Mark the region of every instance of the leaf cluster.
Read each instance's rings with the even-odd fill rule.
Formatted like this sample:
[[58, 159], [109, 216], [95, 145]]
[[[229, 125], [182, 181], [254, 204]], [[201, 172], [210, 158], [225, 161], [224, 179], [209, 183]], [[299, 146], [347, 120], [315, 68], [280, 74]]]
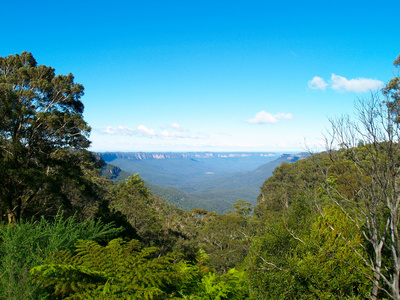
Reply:
[[111, 224], [103, 224], [102, 222], [89, 219], [79, 223], [74, 215], [65, 219], [62, 214], [58, 214], [53, 220], [49, 220], [43, 217], [38, 221], [21, 222], [17, 224], [0, 225], [0, 296], [9, 299], [38, 299], [44, 294], [39, 291], [37, 286], [31, 283], [29, 274], [29, 270], [33, 267], [38, 265], [51, 258], [54, 252], [60, 250], [72, 249], [75, 242], [79, 239], [86, 239], [95, 240], [101, 242], [113, 236], [120, 234], [121, 229], [113, 228]]
[[[362, 235], [353, 224], [336, 207], [325, 207], [324, 216], [308, 215], [307, 220], [303, 218], [303, 227], [282, 221], [267, 224], [266, 232], [264, 236], [254, 240], [247, 259], [247, 268], [250, 285], [251, 296], [256, 299], [262, 298], [275, 299], [364, 299], [368, 297], [370, 292], [370, 279], [372, 275], [363, 262], [366, 258], [365, 253], [361, 245]], [[293, 210], [293, 214], [298, 215], [299, 211]]]
[[190, 268], [184, 261], [180, 260], [178, 254], [174, 253], [159, 257], [151, 257], [157, 249], [153, 248], [140, 249], [140, 244], [136, 239], [126, 243], [121, 239], [114, 239], [104, 247], [93, 241], [86, 241], [80, 240], [76, 243], [74, 255], [67, 251], [59, 252], [53, 263], [36, 267], [31, 270], [35, 282], [43, 288], [51, 288], [53, 296], [61, 296], [67, 299], [165, 299], [176, 294], [193, 276], [190, 272]]
[[[2, 200], [0, 207], [1, 215], [6, 217], [9, 222], [16, 222], [23, 217], [26, 209], [31, 209], [35, 207], [47, 207], [49, 203], [42, 199], [44, 195], [57, 197], [53, 187], [56, 185], [60, 188], [60, 183], [67, 173], [62, 170], [69, 170], [76, 176], [79, 160], [72, 150], [83, 150], [89, 146], [88, 136], [90, 132], [90, 128], [84, 120], [82, 116], [84, 106], [80, 100], [83, 95], [84, 88], [81, 84], [75, 83], [73, 75], [56, 75], [53, 68], [38, 64], [30, 52], [23, 53], [0, 58], [0, 178], [3, 184], [0, 190], [0, 196]], [[71, 205], [71, 197], [65, 197], [57, 205], [64, 204]], [[66, 176], [72, 183], [71, 177]], [[56, 202], [54, 198], [50, 202]]]

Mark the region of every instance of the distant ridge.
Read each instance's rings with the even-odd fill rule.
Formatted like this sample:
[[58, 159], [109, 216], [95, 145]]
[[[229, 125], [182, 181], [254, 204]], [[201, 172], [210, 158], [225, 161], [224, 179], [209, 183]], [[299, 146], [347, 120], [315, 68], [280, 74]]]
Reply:
[[128, 153], [108, 152], [99, 154], [107, 163], [103, 173], [115, 182], [126, 179], [130, 174], [138, 173], [145, 181], [147, 186], [153, 193], [162, 196], [165, 200], [186, 210], [190, 210], [194, 208], [204, 208], [208, 210], [214, 210], [220, 213], [232, 208], [232, 204], [241, 199], [249, 202], [255, 205], [261, 186], [268, 177], [272, 176], [273, 170], [284, 162], [291, 163], [307, 157], [308, 153], [288, 154], [266, 153], [213, 153], [209, 152], [173, 153], [150, 153], [138, 152]]
[[208, 152], [157, 152], [106, 152], [98, 154], [107, 162], [117, 159], [133, 159], [137, 160], [160, 159], [168, 159], [191, 158], [234, 158], [257, 157], [277, 157], [277, 153], [247, 152]]

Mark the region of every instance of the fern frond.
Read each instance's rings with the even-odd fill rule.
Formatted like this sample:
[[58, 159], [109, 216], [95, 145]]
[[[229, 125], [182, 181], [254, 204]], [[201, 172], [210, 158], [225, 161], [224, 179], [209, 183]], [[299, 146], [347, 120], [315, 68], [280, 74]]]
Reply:
[[177, 290], [193, 277], [193, 268], [189, 267], [185, 261], [180, 260], [180, 254], [172, 253], [165, 256], [149, 259], [157, 249], [153, 248], [140, 249], [140, 243], [135, 240], [126, 243], [121, 239], [116, 239], [111, 241], [104, 247], [95, 242], [79, 240], [75, 245], [75, 255], [72, 256], [66, 252], [59, 252], [60, 260], [64, 263], [58, 264], [51, 264], [35, 267], [31, 271], [35, 281], [43, 287], [53, 288], [55, 295], [61, 295], [74, 299], [158, 299]]

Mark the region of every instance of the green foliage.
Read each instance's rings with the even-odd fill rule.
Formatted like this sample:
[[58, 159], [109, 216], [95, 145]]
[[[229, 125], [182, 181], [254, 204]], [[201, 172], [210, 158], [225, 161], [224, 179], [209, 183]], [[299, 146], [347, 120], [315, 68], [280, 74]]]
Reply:
[[323, 184], [324, 176], [318, 171], [317, 164], [322, 162], [326, 156], [323, 152], [290, 164], [284, 162], [273, 171], [273, 176], [267, 179], [260, 188], [261, 190], [260, 194], [257, 199], [259, 203], [254, 209], [255, 214], [259, 217], [263, 218], [263, 215], [268, 212], [276, 212], [280, 214], [286, 210], [294, 202], [299, 200], [312, 199], [319, 196], [317, 192], [319, 187]]
[[84, 89], [82, 85], [75, 83], [73, 75], [56, 75], [53, 68], [42, 65], [38, 65], [31, 53], [23, 52], [22, 54], [0, 58], [0, 178], [2, 182], [0, 189], [0, 197], [2, 201], [0, 205], [1, 216], [6, 217], [7, 222], [15, 222], [25, 215], [26, 209], [37, 210], [42, 213], [50, 206], [51, 208], [63, 206], [73, 206], [70, 190], [65, 194], [64, 177], [68, 186], [74, 183], [79, 184], [81, 153], [85, 156], [85, 151], [75, 151], [86, 149], [89, 145], [88, 137], [90, 128], [83, 119], [82, 115], [84, 106], [80, 100]]
[[[122, 170], [117, 166], [107, 163], [103, 163], [101, 175], [103, 177], [107, 177], [113, 181], [116, 184], [121, 181], [125, 181], [129, 177], [133, 175], [123, 170]], [[102, 159], [99, 155], [99, 159], [101, 159], [102, 161]]]
[[136, 239], [126, 243], [119, 238], [111, 241], [104, 247], [93, 241], [86, 241], [80, 240], [76, 243], [75, 252], [72, 256], [69, 251], [60, 251], [52, 263], [32, 268], [31, 273], [34, 277], [34, 281], [41, 287], [52, 291], [52, 295], [65, 297], [67, 299], [169, 299], [175, 295], [194, 277], [193, 269], [180, 259], [177, 254], [173, 253], [160, 257], [152, 258], [156, 248], [140, 249], [140, 244]]
[[239, 215], [240, 216], [248, 216], [251, 212], [251, 203], [239, 199], [233, 204], [234, 212], [234, 213]]
[[196, 254], [196, 264], [194, 268], [196, 276], [191, 281], [190, 286], [186, 286], [186, 288], [180, 292], [182, 299], [200, 300], [219, 299], [217, 300], [232, 299], [249, 299], [248, 289], [246, 279], [245, 272], [236, 270], [235, 268], [229, 269], [227, 273], [218, 276], [208, 265], [210, 257], [206, 253], [204, 250], [200, 249]]
[[[227, 196], [226, 191], [223, 191], [215, 193], [199, 194], [198, 196], [195, 194], [184, 193], [176, 188], [170, 187], [159, 186], [146, 182], [146, 185], [149, 189], [154, 195], [158, 195], [163, 198], [166, 202], [176, 206], [184, 210], [189, 211], [196, 208], [203, 208], [209, 211], [216, 211], [222, 213], [232, 205], [226, 201], [222, 200]], [[229, 193], [233, 193], [230, 190]]]
[[[400, 78], [398, 72], [395, 77], [390, 80], [390, 81], [382, 90], [384, 94], [387, 98], [386, 103], [390, 111], [394, 117], [395, 122], [399, 123], [400, 121]], [[399, 55], [394, 62], [393, 65], [398, 69], [400, 65], [400, 55]]]
[[188, 240], [197, 234], [194, 223], [199, 219], [194, 215], [186, 214], [181, 210], [167, 203], [158, 196], [153, 196], [147, 188], [143, 180], [137, 174], [130, 177], [124, 182], [120, 182], [113, 190], [113, 195], [108, 207], [116, 213], [120, 213], [133, 228], [137, 239], [141, 241], [145, 247], [156, 246], [162, 255], [172, 251], [179, 251], [183, 250], [187, 258], [193, 258], [198, 248], [193, 242]]
[[368, 297], [370, 292], [370, 280], [372, 277], [372, 272], [365, 266], [364, 261], [367, 256], [363, 249], [361, 232], [357, 228], [344, 214], [335, 207], [326, 207], [324, 211], [324, 217], [320, 216], [311, 226], [310, 231], [296, 249], [288, 260], [289, 268], [306, 283], [307, 290], [321, 299], [327, 299], [331, 298], [342, 299], [364, 299]]
[[205, 250], [210, 257], [210, 266], [211, 266], [220, 273], [225, 273], [229, 269], [239, 265], [243, 262], [247, 254], [250, 245], [250, 241], [252, 234], [249, 224], [249, 219], [241, 212], [239, 213], [235, 212], [227, 215], [217, 215], [205, 223], [204, 227], [200, 229], [197, 239], [201, 248]]
[[72, 248], [77, 239], [90, 239], [102, 241], [120, 233], [120, 229], [113, 228], [112, 225], [104, 225], [99, 221], [95, 221], [91, 219], [78, 223], [74, 216], [64, 219], [60, 213], [53, 221], [46, 220], [43, 216], [39, 221], [33, 222], [21, 222], [17, 224], [11, 224], [0, 226], [0, 299], [39, 299], [46, 294], [41, 294], [36, 285], [31, 284], [29, 276], [29, 270], [33, 267], [43, 263], [45, 260], [50, 259], [55, 251]]
[[246, 283], [245, 272], [243, 271], [239, 271], [233, 268], [229, 270], [226, 274], [219, 276], [214, 273], [209, 273], [204, 276], [199, 284], [198, 289], [194, 296], [188, 299], [204, 300], [208, 299], [223, 300], [232, 300], [249, 299], [248, 291]]
[[219, 188], [212, 189], [214, 190], [195, 192], [191, 193], [190, 195], [200, 199], [204, 204], [200, 207], [203, 207], [210, 211], [215, 211], [220, 214], [224, 214], [227, 210], [231, 209], [233, 204], [239, 199], [245, 199], [245, 201], [254, 203], [257, 195], [259, 191], [259, 187], [246, 187], [234, 189], [233, 187], [225, 189]]
[[110, 205], [111, 208], [121, 212], [124, 214], [132, 225], [137, 231], [139, 235], [145, 239], [151, 240], [156, 232], [160, 229], [161, 225], [155, 209], [151, 205], [154, 201], [154, 199], [141, 178], [140, 178], [138, 174], [130, 177], [124, 182], [120, 182], [114, 189], [114, 195]]
[[139, 239], [143, 242], [145, 246], [154, 246], [159, 244], [160, 236], [159, 236], [162, 231], [162, 217], [157, 210], [156, 198], [152, 195], [145, 185], [143, 180], [137, 174], [130, 177], [124, 182], [120, 182], [112, 191], [112, 198], [109, 204], [110, 209], [123, 214], [134, 229]]
[[[360, 231], [345, 217], [343, 213], [334, 208], [327, 207], [324, 211], [324, 216], [315, 217], [307, 216], [313, 222], [308, 226], [308, 221], [304, 220], [297, 224], [302, 226], [296, 228], [293, 223], [277, 222], [268, 225], [265, 236], [255, 241], [248, 256], [248, 273], [252, 297], [256, 299], [364, 299], [369, 296], [372, 274], [364, 265], [365, 255]], [[298, 211], [293, 211], [293, 214], [298, 215]]]
[[[345, 116], [331, 122], [332, 128], [330, 133], [331, 139], [328, 152], [332, 167], [326, 171], [327, 175], [326, 190], [329, 194], [330, 201], [339, 207], [351, 221], [361, 228], [365, 241], [365, 247], [368, 251], [369, 257], [365, 264], [375, 273], [371, 290], [371, 299], [376, 299], [384, 294], [389, 295], [394, 299], [400, 299], [399, 281], [400, 267], [398, 263], [400, 259], [399, 251], [400, 239], [398, 232], [400, 225], [400, 192], [398, 182], [400, 174], [399, 164], [400, 160], [399, 151], [400, 125], [398, 121], [398, 102], [387, 94], [387, 106], [378, 95], [372, 94], [369, 99], [359, 100], [356, 107], [356, 118]], [[357, 142], [361, 138], [365, 144], [357, 147]], [[340, 151], [335, 150], [336, 145], [340, 145]]]

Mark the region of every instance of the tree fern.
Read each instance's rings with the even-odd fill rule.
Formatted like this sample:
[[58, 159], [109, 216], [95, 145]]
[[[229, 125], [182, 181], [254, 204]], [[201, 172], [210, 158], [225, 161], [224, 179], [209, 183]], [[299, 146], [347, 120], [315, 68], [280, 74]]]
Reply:
[[106, 225], [98, 221], [91, 219], [78, 223], [74, 216], [65, 219], [60, 212], [51, 222], [44, 218], [35, 222], [28, 222], [22, 221], [17, 224], [11, 224], [0, 227], [0, 299], [41, 299], [41, 297], [48, 297], [46, 293], [40, 295], [36, 285], [31, 284], [29, 280], [29, 270], [33, 267], [42, 264], [57, 251], [64, 249], [72, 249], [77, 239], [90, 239], [101, 241], [117, 235], [122, 230], [114, 228], [110, 224]]
[[248, 291], [245, 280], [245, 274], [243, 271], [239, 271], [233, 268], [231, 269], [225, 274], [218, 276], [214, 273], [209, 273], [201, 279], [200, 288], [197, 299], [213, 299], [217, 300], [240, 299], [249, 299], [248, 295]]
[[111, 241], [104, 247], [93, 241], [87, 241], [79, 240], [75, 246], [75, 252], [72, 256], [68, 251], [62, 251], [57, 254], [54, 263], [36, 267], [31, 270], [35, 283], [44, 288], [51, 288], [53, 295], [64, 297], [68, 299], [152, 299], [169, 299], [176, 294], [181, 287], [193, 277], [193, 269], [180, 259], [178, 254], [174, 253], [161, 257], [151, 258], [152, 254], [158, 249], [152, 248], [140, 249], [139, 241], [133, 240], [126, 242], [119, 238]]

